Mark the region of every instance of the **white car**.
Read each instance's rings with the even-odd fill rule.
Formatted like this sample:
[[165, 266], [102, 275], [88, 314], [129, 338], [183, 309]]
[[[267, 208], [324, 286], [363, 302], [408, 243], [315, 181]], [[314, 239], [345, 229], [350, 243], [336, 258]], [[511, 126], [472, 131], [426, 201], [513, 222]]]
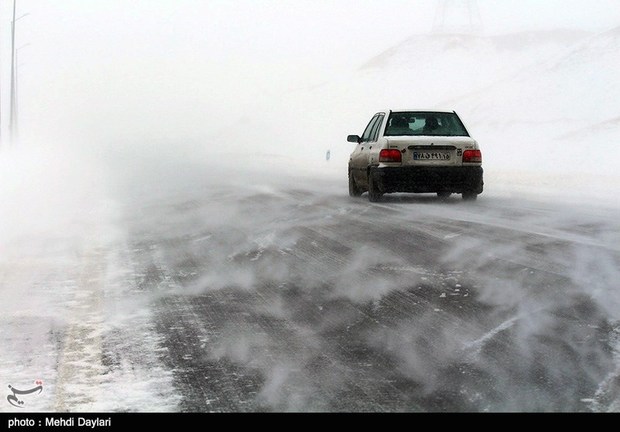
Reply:
[[446, 198], [453, 193], [461, 194], [464, 200], [475, 200], [483, 190], [483, 179], [482, 156], [478, 143], [471, 137], [460, 118], [454, 111], [386, 110], [374, 115], [362, 135], [349, 135], [347, 141], [358, 144], [350, 156], [348, 168], [349, 186], [349, 194], [355, 198], [367, 191], [369, 200], [373, 202], [379, 201], [383, 194], [400, 192], [411, 193], [436, 193], [439, 197]]

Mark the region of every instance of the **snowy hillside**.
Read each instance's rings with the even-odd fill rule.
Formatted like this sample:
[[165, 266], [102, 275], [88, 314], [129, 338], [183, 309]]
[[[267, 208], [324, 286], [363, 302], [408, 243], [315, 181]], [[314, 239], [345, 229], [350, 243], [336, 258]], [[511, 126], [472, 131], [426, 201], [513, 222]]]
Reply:
[[[553, 176], [551, 183], [562, 185], [557, 176], [572, 176], [576, 174], [614, 176], [619, 161], [614, 149], [620, 139], [620, 82], [617, 78], [620, 74], [620, 32], [619, 28], [595, 35], [577, 31], [562, 30], [490, 36], [444, 35], [416, 35], [361, 64], [357, 70], [318, 86], [288, 92], [272, 106], [274, 118], [254, 119], [272, 127], [269, 136], [263, 138], [273, 144], [275, 151], [307, 161], [315, 161], [318, 169], [336, 174], [345, 169], [352, 146], [345, 141], [346, 134], [361, 132], [375, 111], [392, 107], [438, 107], [455, 109], [461, 114], [473, 135], [480, 141], [484, 151], [485, 167], [490, 176], [514, 178], [513, 173], [529, 173], [538, 177]], [[324, 156], [327, 149], [331, 150], [331, 161], [326, 165]], [[529, 178], [526, 183], [535, 185], [541, 180]]]
[[[361, 66], [342, 76], [334, 76], [332, 80], [321, 85], [287, 92], [275, 103], [273, 108], [284, 121], [277, 121], [282, 125], [294, 124], [293, 130], [311, 130], [313, 145], [322, 144], [331, 148], [339, 143], [343, 135], [364, 129], [365, 123], [376, 110], [391, 107], [435, 107], [445, 101], [452, 106], [452, 99], [477, 92], [497, 82], [511, 77], [563, 52], [590, 35], [579, 31], [557, 30], [559, 31], [530, 32], [496, 36], [448, 35], [437, 34], [415, 35], [368, 60], [360, 59]], [[298, 144], [308, 151], [306, 143], [292, 143], [286, 133], [283, 139], [287, 148], [294, 152]], [[272, 124], [274, 119], [270, 119], [265, 123]]]
[[[426, 106], [456, 93], [463, 94], [510, 76], [556, 54], [560, 51], [586, 37], [588, 33], [560, 30], [556, 31], [530, 32], [492, 36], [483, 36], [460, 34], [440, 34], [416, 35], [373, 58], [360, 68], [362, 81], [372, 79], [373, 75], [379, 74], [388, 79], [386, 88], [381, 88], [380, 93], [397, 99], [399, 94], [411, 99], [402, 101], [406, 104], [411, 104], [410, 100]], [[389, 82], [399, 85], [390, 86]]]
[[[492, 155], [501, 166], [516, 164], [557, 172], [580, 172], [609, 175], [616, 174], [620, 161], [617, 150], [620, 140], [620, 79], [620, 27], [590, 37], [559, 54], [523, 71], [513, 78], [504, 80], [464, 97], [453, 98], [450, 103], [467, 116], [486, 145], [487, 155]], [[510, 151], [517, 145], [522, 152]]]

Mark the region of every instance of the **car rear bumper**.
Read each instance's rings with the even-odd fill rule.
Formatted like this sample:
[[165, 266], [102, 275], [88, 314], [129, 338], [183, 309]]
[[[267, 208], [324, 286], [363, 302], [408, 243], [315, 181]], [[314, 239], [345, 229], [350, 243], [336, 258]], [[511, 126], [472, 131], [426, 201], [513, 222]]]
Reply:
[[455, 193], [471, 192], [482, 193], [483, 189], [483, 170], [481, 166], [440, 167], [422, 166], [410, 166], [408, 167], [375, 167], [371, 169], [371, 174], [378, 189], [383, 193], [405, 192], [416, 193], [448, 192]]

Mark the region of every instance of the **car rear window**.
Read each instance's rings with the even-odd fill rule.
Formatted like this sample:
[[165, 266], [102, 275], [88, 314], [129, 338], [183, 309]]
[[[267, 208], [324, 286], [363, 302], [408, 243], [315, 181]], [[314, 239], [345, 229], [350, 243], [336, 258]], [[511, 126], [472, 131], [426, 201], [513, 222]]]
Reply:
[[469, 136], [469, 135], [459, 117], [454, 113], [432, 112], [391, 112], [385, 132], [385, 136]]

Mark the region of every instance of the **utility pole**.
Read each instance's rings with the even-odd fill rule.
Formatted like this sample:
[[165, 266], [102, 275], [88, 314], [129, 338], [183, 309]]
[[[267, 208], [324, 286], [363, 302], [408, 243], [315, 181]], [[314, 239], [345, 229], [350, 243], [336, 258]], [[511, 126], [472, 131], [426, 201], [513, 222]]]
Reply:
[[16, 50], [15, 46], [16, 22], [20, 19], [30, 14], [27, 13], [16, 18], [16, 6], [17, 0], [13, 0], [13, 10], [12, 15], [13, 15], [11, 31], [11, 71], [10, 94], [10, 114], [9, 125], [10, 143], [15, 144], [17, 137], [17, 121], [18, 123], [17, 114], [16, 91]]
[[14, 145], [14, 133], [15, 111], [15, 38], [16, 16], [16, 4], [17, 0], [13, 0], [12, 24], [11, 27], [11, 56], [10, 99], [10, 118], [9, 122], [10, 134], [10, 140], [12, 145]]
[[477, 0], [441, 0], [437, 6], [432, 32], [440, 34], [453, 33], [472, 34], [481, 33], [483, 29], [483, 25]]
[[19, 142], [19, 80], [19, 76], [20, 68], [22, 65], [19, 61], [20, 50], [30, 45], [30, 43], [27, 43], [15, 49], [15, 108], [15, 117], [14, 132], [15, 140]]
[[[2, 148], [2, 102], [1, 93], [2, 95], [1, 88], [2, 77], [1, 70], [2, 70], [1, 65], [1, 61], [0, 63], [0, 151]], [[0, 25], [0, 35], [1, 37], [2, 31], [2, 29]], [[2, 38], [0, 37], [0, 46], [3, 45], [1, 44]], [[0, 5], [0, 11], [1, 9], [1, 3]]]

